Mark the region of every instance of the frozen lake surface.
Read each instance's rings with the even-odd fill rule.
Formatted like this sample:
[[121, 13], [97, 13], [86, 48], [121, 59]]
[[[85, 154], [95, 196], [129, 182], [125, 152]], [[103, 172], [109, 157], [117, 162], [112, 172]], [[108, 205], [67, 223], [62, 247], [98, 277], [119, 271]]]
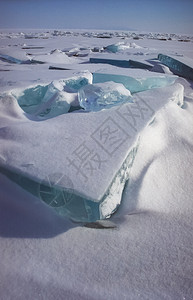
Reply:
[[193, 299], [193, 202], [192, 198], [193, 156], [193, 37], [179, 35], [109, 31], [28, 30], [24, 32], [13, 30], [0, 31], [0, 240], [1, 262], [0, 275], [1, 279], [0, 290], [3, 299], [97, 299]]

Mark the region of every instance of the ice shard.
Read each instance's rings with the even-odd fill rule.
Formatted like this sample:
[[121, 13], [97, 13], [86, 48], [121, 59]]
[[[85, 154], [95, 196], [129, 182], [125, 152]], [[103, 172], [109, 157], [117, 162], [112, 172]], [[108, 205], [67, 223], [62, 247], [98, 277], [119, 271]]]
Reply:
[[119, 43], [116, 43], [118, 44], [114, 44], [108, 45], [109, 46], [105, 47], [105, 50], [110, 51], [108, 52], [116, 53], [120, 51], [121, 49], [122, 51], [121, 45], [123, 44]]
[[155, 88], [164, 87], [172, 84], [175, 82], [176, 78], [175, 76], [159, 75], [154, 74], [156, 75], [150, 77], [138, 78], [133, 77], [124, 75], [109, 74], [103, 73], [93, 73], [93, 83], [100, 83], [109, 81], [113, 81], [117, 83], [122, 83], [126, 89], [127, 89], [132, 93], [137, 93], [146, 90]]
[[87, 85], [89, 82], [88, 78], [84, 77], [65, 79], [57, 81], [53, 81], [53, 82], [49, 84], [44, 86], [40, 85], [26, 89], [18, 94], [14, 91], [13, 94], [17, 99], [20, 106], [25, 112], [33, 115], [46, 118], [50, 118], [55, 117], [61, 114], [67, 113], [69, 111], [71, 104], [70, 104], [73, 99], [73, 93], [77, 93], [78, 90], [85, 85]]
[[105, 47], [105, 51], [106, 50], [110, 52], [115, 53], [122, 51], [127, 50], [131, 48], [143, 48], [139, 46], [134, 43], [130, 43], [120, 42], [119, 43], [108, 45], [109, 46]]
[[104, 82], [106, 83], [90, 84], [85, 86], [78, 91], [78, 97], [80, 106], [86, 110], [87, 111], [98, 111], [105, 108], [109, 108], [116, 105], [119, 105], [126, 102], [132, 102], [132, 99], [130, 91], [123, 86], [123, 84], [112, 82]]
[[170, 56], [162, 54], [159, 54], [158, 57], [159, 60], [165, 65], [169, 67], [172, 71], [178, 75], [182, 76], [189, 79], [193, 80], [193, 60], [189, 58], [185, 58], [180, 56]]
[[68, 112], [70, 108], [70, 103], [66, 100], [65, 93], [61, 90], [59, 90], [53, 83], [51, 84], [50, 84], [46, 93], [42, 100], [40, 105], [37, 108], [34, 114], [34, 115], [42, 117], [51, 118]]
[[31, 114], [36, 112], [37, 108], [41, 103], [48, 89], [48, 85], [44, 86], [38, 85], [37, 86], [26, 89], [19, 94], [18, 96], [13, 93], [13, 94], [17, 99], [20, 106], [26, 113], [30, 113]]

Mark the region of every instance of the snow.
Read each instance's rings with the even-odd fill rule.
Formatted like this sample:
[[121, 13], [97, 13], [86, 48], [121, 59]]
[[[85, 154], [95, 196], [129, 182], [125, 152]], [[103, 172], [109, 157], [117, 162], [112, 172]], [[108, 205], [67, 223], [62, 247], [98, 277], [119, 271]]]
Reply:
[[[175, 35], [110, 32], [78, 31], [71, 32], [59, 31], [2, 32], [0, 36], [0, 53], [23, 61], [28, 60], [27, 50], [35, 61], [40, 58], [45, 64], [17, 64], [0, 60], [0, 107], [0, 161], [1, 165], [0, 182], [0, 293], [2, 299], [151, 299], [193, 299], [193, 293], [193, 233], [192, 171], [193, 151], [193, 81], [172, 75], [174, 71], [157, 60], [159, 53], [178, 58], [187, 64], [192, 57], [192, 37]], [[81, 110], [57, 112], [52, 115], [43, 117], [24, 111], [19, 105], [27, 103], [27, 99], [49, 102], [55, 105], [65, 97], [67, 104], [76, 109], [81, 80], [86, 79], [88, 84], [107, 86], [109, 80], [123, 85], [117, 78], [129, 78], [130, 82], [140, 82], [144, 89], [131, 91], [133, 103], [128, 103], [95, 112], [86, 112]], [[72, 165], [67, 167], [66, 163], [69, 158], [75, 164], [74, 151], [84, 143], [108, 161], [85, 183], [81, 173], [77, 174]], [[147, 70], [122, 68], [105, 64], [90, 64], [89, 60], [94, 54], [108, 57], [109, 53], [102, 51], [109, 45], [131, 45], [134, 41], [141, 48], [131, 47], [115, 53], [113, 59], [130, 59], [138, 61], [138, 56], [153, 65], [153, 72]], [[97, 129], [104, 125], [106, 121], [112, 130], [116, 124], [123, 130], [118, 134], [120, 138], [125, 137], [125, 141], [116, 148], [109, 147], [102, 149], [99, 144]], [[73, 222], [66, 216], [58, 214], [62, 203], [68, 211], [61, 211], [75, 220], [78, 214], [83, 217], [82, 222]], [[107, 216], [117, 210], [108, 220], [93, 222], [100, 215]], [[50, 70], [49, 65], [66, 68], [71, 70]], [[34, 99], [35, 89], [45, 93]], [[142, 111], [136, 110], [137, 104], [144, 104]], [[33, 49], [22, 49], [25, 44]], [[98, 49], [103, 52], [95, 52], [91, 49]], [[128, 40], [122, 44], [122, 37]], [[53, 184], [45, 185], [51, 179]], [[45, 198], [46, 190], [50, 198]], [[73, 199], [72, 192], [78, 196]], [[190, 42], [178, 42], [183, 39]], [[31, 99], [26, 91], [30, 91]], [[133, 112], [130, 116], [128, 110]]]

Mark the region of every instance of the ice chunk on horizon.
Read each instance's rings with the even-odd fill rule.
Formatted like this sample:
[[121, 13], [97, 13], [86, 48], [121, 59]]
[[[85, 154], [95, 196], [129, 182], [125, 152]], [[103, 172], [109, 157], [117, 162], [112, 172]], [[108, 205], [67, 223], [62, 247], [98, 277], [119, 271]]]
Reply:
[[110, 52], [115, 53], [122, 51], [127, 50], [131, 48], [143, 48], [139, 46], [135, 43], [128, 43], [120, 42], [118, 43], [109, 45], [106, 47], [104, 49]]
[[86, 110], [87, 111], [98, 111], [105, 108], [109, 108], [116, 105], [119, 105], [126, 102], [132, 102], [132, 99], [130, 91], [123, 86], [123, 84], [112, 82], [104, 82], [106, 83], [94, 84], [90, 84], [85, 86], [78, 91], [78, 98], [80, 106]]

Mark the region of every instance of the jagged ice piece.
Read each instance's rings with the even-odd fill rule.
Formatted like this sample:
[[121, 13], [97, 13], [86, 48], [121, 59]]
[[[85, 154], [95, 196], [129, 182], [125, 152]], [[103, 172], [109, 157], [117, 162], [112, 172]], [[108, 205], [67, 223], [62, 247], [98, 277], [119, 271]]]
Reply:
[[186, 78], [193, 80], [193, 60], [189, 58], [185, 58], [180, 56], [170, 56], [162, 54], [160, 54], [159, 53], [158, 58], [163, 64], [167, 66], [177, 74]]
[[113, 81], [117, 83], [122, 83], [125, 87], [127, 89], [132, 93], [137, 93], [146, 90], [154, 88], [164, 87], [170, 85], [174, 83], [176, 79], [176, 76], [158, 75], [154, 75], [150, 77], [139, 78], [135, 78], [130, 76], [122, 75], [111, 74], [101, 73], [93, 73], [93, 83], [100, 83], [109, 81]]
[[120, 105], [121, 103], [128, 102], [132, 102], [132, 99], [130, 91], [123, 86], [123, 84], [112, 82], [104, 82], [106, 83], [94, 84], [90, 84], [83, 87], [78, 91], [78, 97], [80, 105], [83, 108], [87, 111], [97, 111], [105, 108], [109, 108], [115, 105]]

